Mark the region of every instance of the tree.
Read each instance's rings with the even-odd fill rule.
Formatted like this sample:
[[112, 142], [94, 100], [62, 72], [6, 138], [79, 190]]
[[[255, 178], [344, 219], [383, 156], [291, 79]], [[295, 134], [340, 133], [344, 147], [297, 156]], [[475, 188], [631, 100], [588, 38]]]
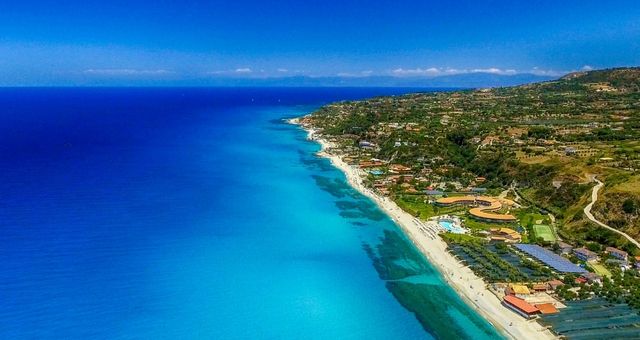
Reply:
[[635, 201], [629, 198], [628, 198], [626, 199], [625, 199], [622, 205], [623, 211], [628, 214], [630, 214], [634, 213], [636, 209], [636, 205]]
[[544, 139], [548, 138], [552, 135], [553, 131], [549, 128], [540, 126], [542, 127], [534, 127], [530, 128], [527, 134], [530, 137], [538, 139]]

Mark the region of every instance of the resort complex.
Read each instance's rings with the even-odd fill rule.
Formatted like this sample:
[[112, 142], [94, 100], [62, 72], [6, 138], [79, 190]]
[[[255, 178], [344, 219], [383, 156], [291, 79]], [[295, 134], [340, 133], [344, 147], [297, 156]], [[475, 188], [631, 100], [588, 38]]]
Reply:
[[[556, 81], [517, 87], [419, 94], [331, 104], [297, 121], [323, 146], [322, 153], [345, 172], [351, 184], [370, 197], [398, 223], [451, 283], [480, 309], [493, 311], [488, 318], [516, 338], [558, 337], [581, 339], [586, 337], [640, 338], [640, 173], [640, 72], [640, 68], [574, 73]], [[484, 288], [471, 283], [475, 278], [482, 278]]]
[[475, 207], [469, 210], [469, 214], [476, 219], [492, 222], [514, 222], [518, 219], [514, 216], [509, 214], [500, 214], [492, 212], [499, 210], [505, 205], [512, 206], [514, 202], [510, 200], [503, 199], [503, 200], [485, 196], [455, 196], [451, 197], [441, 198], [436, 201], [437, 205], [445, 206], [460, 205], [473, 206]]

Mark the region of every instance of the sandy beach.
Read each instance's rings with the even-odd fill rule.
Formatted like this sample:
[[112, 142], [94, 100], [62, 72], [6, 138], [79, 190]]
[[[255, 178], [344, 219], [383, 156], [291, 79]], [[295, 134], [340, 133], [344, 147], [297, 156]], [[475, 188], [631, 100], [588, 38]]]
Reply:
[[[433, 237], [421, 230], [414, 217], [404, 211], [388, 198], [379, 195], [365, 187], [362, 183], [364, 172], [360, 169], [349, 165], [344, 162], [336, 155], [330, 153], [332, 146], [330, 142], [320, 137], [315, 130], [303, 126], [307, 132], [309, 139], [318, 142], [322, 148], [317, 155], [330, 159], [333, 165], [345, 173], [347, 179], [351, 186], [374, 201], [405, 233], [430, 262], [437, 268], [445, 279], [458, 293], [471, 306], [506, 336], [515, 339], [553, 339], [557, 338], [547, 329], [535, 321], [525, 319], [503, 306], [498, 298], [488, 290], [483, 280], [477, 276], [448, 252], [446, 243], [439, 237]], [[299, 125], [299, 120], [293, 119], [290, 123]]]

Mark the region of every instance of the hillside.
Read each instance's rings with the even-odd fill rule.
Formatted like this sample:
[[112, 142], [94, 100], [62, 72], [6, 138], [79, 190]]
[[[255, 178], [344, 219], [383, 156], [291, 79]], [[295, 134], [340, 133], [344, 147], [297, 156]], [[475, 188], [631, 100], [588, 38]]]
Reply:
[[332, 104], [322, 108], [307, 118], [307, 122], [335, 140], [349, 161], [356, 162], [374, 160], [407, 166], [412, 174], [412, 181], [385, 188], [390, 196], [398, 198], [408, 193], [418, 195], [427, 188], [455, 192], [464, 188], [479, 187], [494, 193], [513, 187], [531, 207], [553, 213], [559, 222], [558, 233], [566, 239], [630, 248], [626, 241], [612, 233], [598, 228], [584, 218], [582, 209], [589, 200], [593, 175], [606, 182], [601, 198], [594, 207], [596, 217], [636, 237], [640, 237], [640, 176], [637, 170], [640, 166], [640, 67], [574, 73], [557, 80], [519, 86], [437, 93], [422, 93]]

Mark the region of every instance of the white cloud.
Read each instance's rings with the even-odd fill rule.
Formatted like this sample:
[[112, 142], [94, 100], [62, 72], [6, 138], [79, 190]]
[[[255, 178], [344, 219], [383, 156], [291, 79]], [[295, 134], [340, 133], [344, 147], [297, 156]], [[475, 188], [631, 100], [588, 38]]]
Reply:
[[420, 75], [427, 76], [434, 76], [442, 74], [442, 73], [441, 69], [433, 67], [432, 68], [428, 68], [424, 69], [420, 68], [410, 69], [398, 68], [393, 70], [392, 72], [394, 75], [401, 76], [416, 76]]
[[372, 75], [373, 73], [373, 71], [369, 70], [364, 70], [366, 71], [354, 72], [343, 72], [337, 73], [337, 76], [340, 77], [367, 77]]
[[540, 76], [544, 76], [557, 77], [568, 73], [570, 72], [565, 71], [561, 71], [549, 69], [542, 69], [538, 67], [535, 67], [530, 70], [522, 73], [529, 73]]
[[477, 69], [473, 69], [468, 72], [471, 73], [486, 73], [502, 75], [513, 75], [518, 73], [516, 70], [512, 69], [489, 68], [479, 68]]
[[[228, 76], [241, 75], [246, 75], [254, 73], [254, 71], [250, 68], [246, 67], [244, 68], [240, 68], [225, 70], [218, 70], [206, 72], [206, 75], [212, 75], [217, 76], [224, 75]], [[264, 72], [264, 70], [260, 70], [257, 72]]]
[[[567, 71], [563, 71], [547, 69], [543, 69], [536, 67], [529, 70], [520, 70], [508, 68], [508, 69], [495, 67], [483, 68], [474, 68], [466, 69], [446, 68], [431, 67], [429, 68], [420, 68], [410, 69], [398, 68], [391, 71], [392, 75], [400, 77], [407, 76], [417, 76], [434, 77], [446, 75], [466, 74], [475, 73], [486, 73], [500, 75], [535, 74], [533, 75], [554, 77], [561, 76], [569, 72]], [[582, 69], [587, 70], [587, 67]]]
[[288, 71], [288, 69], [283, 68], [279, 68], [278, 67], [277, 72], [282, 73], [287, 73]]
[[583, 71], [590, 71], [594, 69], [592, 66], [588, 65], [584, 65], [582, 68]]
[[487, 73], [503, 75], [513, 75], [519, 73], [517, 70], [513, 69], [488, 68], [462, 69], [429, 67], [431, 68], [420, 68], [410, 69], [398, 68], [391, 71], [392, 74], [396, 76], [433, 76], [431, 77], [446, 75], [464, 74], [473, 73]]
[[92, 75], [109, 76], [158, 76], [162, 75], [173, 74], [174, 72], [162, 69], [153, 70], [135, 69], [88, 69], [83, 71], [84, 74]]

